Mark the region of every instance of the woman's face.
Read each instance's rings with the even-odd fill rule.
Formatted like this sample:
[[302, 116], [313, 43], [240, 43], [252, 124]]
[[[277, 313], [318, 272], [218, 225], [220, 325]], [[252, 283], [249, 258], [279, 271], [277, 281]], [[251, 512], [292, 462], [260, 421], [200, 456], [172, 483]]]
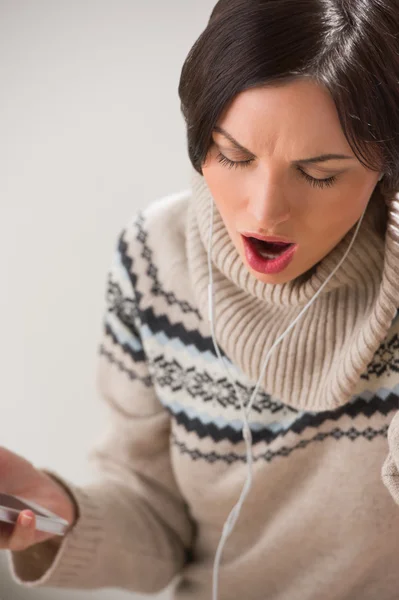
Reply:
[[[309, 80], [303, 79], [280, 86], [247, 90], [236, 97], [218, 123], [213, 133], [213, 142], [203, 168], [203, 173], [231, 239], [247, 267], [258, 279], [266, 283], [281, 284], [300, 276], [325, 257], [341, 240], [360, 218], [372, 194], [380, 174], [365, 168], [354, 155], [342, 131], [334, 102], [326, 90]], [[255, 241], [256, 236], [264, 241]]]

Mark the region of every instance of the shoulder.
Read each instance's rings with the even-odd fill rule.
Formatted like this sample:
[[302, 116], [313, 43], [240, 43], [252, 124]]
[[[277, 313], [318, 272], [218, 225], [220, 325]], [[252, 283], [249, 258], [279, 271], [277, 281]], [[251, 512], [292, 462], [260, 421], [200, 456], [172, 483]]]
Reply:
[[133, 252], [141, 249], [144, 250], [148, 244], [152, 251], [173, 260], [178, 259], [181, 253], [185, 251], [185, 226], [188, 204], [191, 197], [191, 190], [185, 190], [157, 199], [142, 211], [135, 214], [129, 221], [123, 230], [121, 236]]
[[[156, 305], [157, 310], [174, 308], [186, 311], [186, 307], [193, 301], [189, 281], [186, 246], [186, 227], [187, 211], [191, 197], [191, 190], [185, 190], [159, 198], [152, 203], [144, 210], [136, 214], [128, 223], [122, 232], [119, 241], [119, 250], [121, 261], [128, 273], [142, 309]], [[187, 312], [197, 314], [197, 310], [193, 308]]]
[[167, 226], [169, 231], [173, 232], [180, 228], [184, 227], [188, 205], [191, 198], [191, 190], [187, 189], [175, 193], [164, 196], [156, 200], [147, 207], [141, 214], [149, 229], [160, 226]]

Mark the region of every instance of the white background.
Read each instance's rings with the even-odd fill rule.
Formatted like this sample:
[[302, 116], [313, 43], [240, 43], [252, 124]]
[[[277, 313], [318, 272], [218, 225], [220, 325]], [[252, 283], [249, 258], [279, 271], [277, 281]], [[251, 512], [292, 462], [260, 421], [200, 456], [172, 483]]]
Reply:
[[[105, 278], [119, 231], [136, 211], [153, 200], [188, 187], [190, 170], [186, 147], [186, 134], [177, 91], [181, 68], [188, 51], [205, 26], [216, 0], [0, 0], [0, 366], [0, 444], [29, 458], [36, 466], [51, 468], [80, 485], [91, 475], [85, 457], [102, 427], [104, 416], [95, 387], [95, 366], [104, 302]], [[9, 573], [4, 571], [5, 553], [0, 551], [0, 597], [4, 600], [108, 599], [137, 598], [129, 593], [109, 590], [90, 592], [62, 592], [46, 589], [28, 590], [12, 583]]]

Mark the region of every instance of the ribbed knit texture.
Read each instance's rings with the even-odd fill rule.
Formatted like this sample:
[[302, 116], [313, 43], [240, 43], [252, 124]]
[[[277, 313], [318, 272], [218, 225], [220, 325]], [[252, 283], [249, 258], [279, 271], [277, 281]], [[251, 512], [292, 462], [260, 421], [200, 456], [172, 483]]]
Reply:
[[[302, 319], [274, 351], [265, 374], [262, 388], [292, 407], [307, 410], [325, 410], [338, 407], [347, 401], [354, 392], [358, 381], [390, 327], [399, 305], [399, 265], [398, 202], [391, 203], [385, 245], [373, 223], [374, 206], [370, 206], [353, 248], [343, 265]], [[215, 207], [212, 260], [214, 271], [216, 335], [220, 345], [233, 362], [241, 368], [254, 383], [258, 380], [266, 353], [276, 339], [284, 332], [324, 282], [343, 256], [353, 236], [353, 231], [318, 265], [312, 275], [281, 285], [263, 284], [247, 270], [230, 238], [219, 213]], [[210, 202], [212, 197], [204, 178], [194, 171], [192, 179], [194, 197], [190, 208], [187, 243], [190, 272], [197, 303], [205, 320], [208, 314], [208, 272], [207, 253], [210, 219]]]

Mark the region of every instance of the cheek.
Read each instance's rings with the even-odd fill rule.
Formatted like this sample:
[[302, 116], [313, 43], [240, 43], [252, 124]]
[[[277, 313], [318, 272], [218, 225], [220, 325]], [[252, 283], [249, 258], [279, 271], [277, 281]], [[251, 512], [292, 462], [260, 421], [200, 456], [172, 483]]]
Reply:
[[360, 218], [367, 206], [374, 189], [371, 181], [356, 180], [351, 182], [339, 182], [334, 186], [326, 190], [310, 194], [309, 198], [310, 202], [308, 206], [311, 210], [312, 214], [321, 219], [321, 222], [340, 223], [354, 223]]
[[339, 193], [331, 191], [328, 198], [323, 198], [323, 194], [318, 200], [317, 205], [314, 205], [309, 211], [305, 229], [311, 234], [307, 239], [312, 239], [314, 244], [322, 250], [331, 250], [348, 232], [359, 220], [368, 204], [370, 197], [370, 190], [360, 190], [358, 188], [344, 193]]
[[240, 184], [240, 178], [237, 177], [237, 173], [231, 172], [227, 169], [222, 169], [216, 165], [213, 165], [203, 169], [204, 178], [210, 190], [216, 205], [226, 225], [233, 222], [235, 218], [245, 207], [245, 201], [246, 195], [245, 191]]

